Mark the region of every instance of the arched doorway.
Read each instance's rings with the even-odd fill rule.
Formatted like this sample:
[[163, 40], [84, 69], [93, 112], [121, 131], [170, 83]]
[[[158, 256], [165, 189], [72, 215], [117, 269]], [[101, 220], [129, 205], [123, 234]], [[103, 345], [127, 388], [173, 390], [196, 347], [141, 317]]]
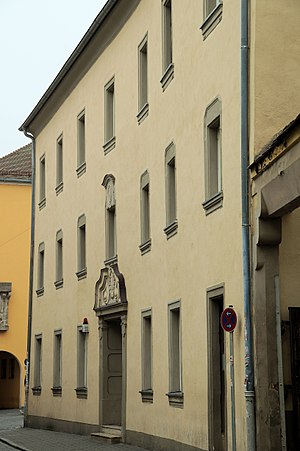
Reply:
[[18, 361], [15, 356], [8, 352], [0, 351], [0, 409], [20, 408], [20, 366]]

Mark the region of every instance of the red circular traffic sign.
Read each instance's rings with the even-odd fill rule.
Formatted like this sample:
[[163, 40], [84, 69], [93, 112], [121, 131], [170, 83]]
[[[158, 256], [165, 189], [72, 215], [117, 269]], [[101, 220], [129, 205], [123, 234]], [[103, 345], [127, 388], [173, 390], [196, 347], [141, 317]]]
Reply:
[[221, 325], [224, 331], [229, 332], [233, 332], [236, 326], [237, 322], [237, 317], [236, 313], [232, 307], [229, 307], [224, 309], [221, 315], [221, 320], [220, 318]]

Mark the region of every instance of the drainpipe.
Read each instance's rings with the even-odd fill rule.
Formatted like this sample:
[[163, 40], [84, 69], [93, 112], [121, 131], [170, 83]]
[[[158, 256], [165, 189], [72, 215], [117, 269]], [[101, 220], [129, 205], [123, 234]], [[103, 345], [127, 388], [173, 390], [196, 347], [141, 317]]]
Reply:
[[254, 381], [252, 338], [251, 315], [250, 295], [251, 291], [250, 270], [250, 238], [249, 234], [250, 230], [249, 217], [249, 177], [248, 166], [249, 162], [248, 149], [248, 107], [249, 109], [248, 101], [249, 97], [248, 93], [249, 53], [248, 31], [249, 21], [249, 16], [248, 12], [249, 4], [249, 0], [241, 0], [241, 178], [242, 200], [242, 255], [243, 277], [244, 299], [245, 333], [244, 339], [245, 357], [245, 385], [246, 421], [247, 440], [246, 451], [255, 451], [255, 404]]
[[28, 315], [27, 347], [26, 366], [25, 393], [24, 416], [24, 426], [26, 427], [28, 424], [28, 406], [29, 384], [30, 367], [31, 345], [32, 323], [32, 310], [33, 288], [33, 269], [34, 247], [34, 239], [35, 217], [35, 138], [32, 134], [28, 133], [26, 129], [22, 129], [19, 131], [23, 131], [24, 135], [32, 140], [32, 191], [31, 214], [31, 228], [30, 251], [30, 261], [29, 284], [29, 292]]

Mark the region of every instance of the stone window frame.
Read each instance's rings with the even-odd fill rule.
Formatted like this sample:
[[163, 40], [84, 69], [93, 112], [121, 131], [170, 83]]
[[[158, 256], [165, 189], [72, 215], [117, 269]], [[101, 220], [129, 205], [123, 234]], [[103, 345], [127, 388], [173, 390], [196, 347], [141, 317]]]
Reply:
[[149, 173], [147, 170], [141, 175], [140, 182], [140, 214], [141, 236], [141, 243], [139, 247], [142, 256], [143, 255], [151, 250], [151, 246], [152, 242], [151, 238], [150, 217], [150, 180]]
[[169, 405], [175, 407], [183, 408], [184, 404], [183, 382], [182, 357], [182, 313], [181, 300], [179, 299], [168, 304], [168, 343], [169, 365], [169, 391], [167, 394], [169, 401]]
[[56, 195], [59, 195], [63, 190], [63, 136], [62, 132], [58, 138], [57, 137], [56, 144], [56, 188], [55, 186]]
[[175, 235], [178, 231], [177, 208], [177, 191], [176, 168], [176, 148], [173, 140], [167, 147], [165, 151], [165, 197], [166, 219], [166, 226], [164, 229], [167, 239], [168, 239]]
[[86, 171], [86, 110], [84, 109], [78, 114], [77, 119], [77, 167], [76, 171], [77, 175], [78, 178], [83, 175]]
[[[81, 324], [77, 328], [77, 386], [75, 389], [77, 399], [87, 399], [88, 395], [87, 377], [88, 375], [87, 369], [88, 359], [88, 334], [84, 332]], [[83, 365], [81, 364], [83, 360]]]
[[115, 148], [116, 144], [115, 119], [116, 119], [115, 96], [115, 75], [104, 85], [104, 143], [103, 145], [104, 155], [106, 155]]
[[77, 270], [76, 274], [78, 281], [79, 281], [87, 277], [87, 261], [86, 230], [86, 215], [82, 213], [79, 217], [77, 221]]
[[35, 339], [34, 344], [35, 342], [34, 368], [33, 377], [34, 381], [34, 385], [32, 388], [32, 392], [34, 396], [38, 396], [41, 394], [42, 388], [42, 345], [43, 337], [42, 333], [38, 333], [40, 334], [35, 334]]
[[55, 285], [56, 289], [62, 288], [63, 286], [63, 233], [62, 229], [61, 229], [57, 231], [56, 236], [56, 266], [55, 270], [56, 274], [54, 285]]
[[[208, 106], [206, 109], [204, 119], [204, 143], [205, 189], [205, 201], [202, 203], [206, 216], [223, 206], [222, 172], [222, 102], [220, 97], [216, 97]], [[214, 163], [215, 168], [214, 172], [217, 173], [217, 189], [213, 191], [212, 186], [213, 182], [211, 177], [213, 166]]]
[[117, 233], [116, 210], [116, 205], [115, 182], [115, 177], [111, 174], [106, 174], [103, 180], [102, 185], [105, 189], [106, 193], [105, 206], [105, 252], [106, 258], [104, 264], [107, 265], [111, 265], [117, 262]]
[[53, 387], [51, 388], [53, 396], [62, 396], [62, 329], [57, 329], [54, 331], [53, 352]]
[[212, 0], [203, 0], [203, 23], [200, 28], [202, 32], [203, 37], [203, 41], [204, 40], [208, 37], [221, 21], [222, 20], [223, 10], [223, 0], [215, 0], [216, 5], [215, 6], [211, 11], [208, 11], [208, 2]]
[[162, 70], [163, 74], [160, 81], [163, 92], [166, 89], [174, 77], [173, 47], [173, 41], [172, 37], [173, 31], [173, 23], [172, 19], [173, 11], [173, 5], [172, 0], [161, 0], [162, 8]]
[[42, 210], [46, 205], [46, 160], [45, 153], [40, 157], [39, 164], [39, 200], [38, 207], [39, 205], [39, 210]]
[[37, 278], [37, 286], [36, 293], [38, 297], [43, 295], [44, 293], [45, 272], [45, 243], [41, 242], [38, 247], [38, 257]]
[[141, 42], [138, 47], [138, 110], [137, 119], [139, 126], [143, 121], [149, 114], [149, 107], [148, 96], [149, 92], [148, 87], [149, 82], [148, 73], [148, 32], [146, 34]]
[[140, 391], [142, 402], [146, 402], [153, 403], [153, 339], [152, 316], [152, 308], [149, 308], [142, 310], [141, 315], [141, 376], [141, 382], [142, 388]]

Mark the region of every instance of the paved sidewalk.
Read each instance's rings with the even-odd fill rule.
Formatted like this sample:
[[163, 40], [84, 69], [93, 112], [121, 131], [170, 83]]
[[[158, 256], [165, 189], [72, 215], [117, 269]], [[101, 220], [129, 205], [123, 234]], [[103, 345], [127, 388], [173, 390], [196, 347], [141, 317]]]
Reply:
[[102, 444], [99, 439], [86, 436], [42, 430], [42, 429], [23, 428], [23, 414], [18, 410], [0, 410], [0, 451], [11, 451], [15, 450], [26, 451], [146, 451], [141, 448], [123, 444], [116, 444], [112, 445]]

